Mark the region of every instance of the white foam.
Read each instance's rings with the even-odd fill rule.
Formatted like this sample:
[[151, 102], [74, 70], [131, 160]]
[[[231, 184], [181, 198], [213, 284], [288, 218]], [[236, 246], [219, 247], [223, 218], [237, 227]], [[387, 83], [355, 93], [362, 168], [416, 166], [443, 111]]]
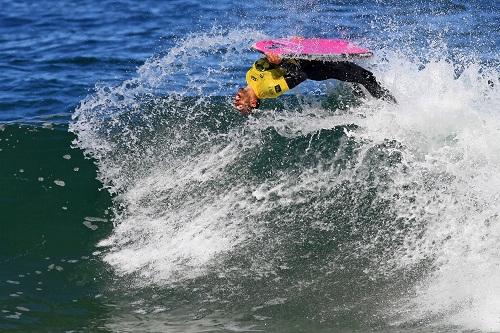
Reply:
[[62, 180], [54, 180], [54, 183], [59, 186], [62, 187], [64, 187], [66, 185], [64, 181]]
[[[115, 229], [110, 237], [100, 242], [104, 254], [103, 259], [114, 267], [118, 274], [139, 276], [140, 284], [174, 283], [205, 275], [218, 265], [218, 260], [238, 249], [248, 240], [264, 233], [266, 221], [259, 220], [263, 213], [307, 201], [304, 195], [331, 191], [344, 182], [361, 181], [362, 168], [371, 167], [364, 159], [372, 148], [380, 149], [384, 143], [397, 142], [396, 147], [386, 149], [401, 156], [401, 162], [392, 168], [387, 167], [387, 189], [379, 195], [390, 202], [391, 210], [405, 224], [399, 229], [383, 228], [359, 242], [358, 257], [369, 258], [378, 241], [386, 240], [386, 253], [373, 257], [373, 267], [365, 270], [366, 274], [393, 276], [402, 271], [411, 270], [424, 263], [430, 266], [408, 293], [396, 301], [394, 312], [405, 321], [439, 318], [439, 322], [488, 331], [499, 330], [500, 296], [500, 194], [500, 95], [497, 70], [480, 67], [477, 61], [466, 62], [458, 79], [455, 66], [446, 60], [430, 60], [422, 64], [399, 55], [389, 54], [379, 68], [386, 69], [375, 74], [394, 94], [399, 103], [395, 105], [371, 99], [364, 104], [333, 115], [324, 110], [306, 107], [303, 112], [267, 112], [226, 134], [203, 133], [197, 142], [203, 149], [195, 154], [183, 156], [190, 130], [176, 132], [160, 143], [160, 147], [142, 146], [140, 131], [118, 117], [123, 113], [130, 112], [129, 118], [143, 111], [138, 95], [151, 94], [166, 81], [175, 79], [174, 67], [185, 74], [190, 62], [206, 53], [244, 41], [240, 32], [225, 36], [198, 35], [189, 37], [164, 56], [153, 58], [139, 68], [137, 77], [113, 88], [102, 87], [78, 107], [71, 129], [78, 135], [77, 144], [98, 160], [100, 180], [116, 195]], [[275, 178], [253, 183], [240, 179], [230, 172], [249, 172], [239, 166], [247, 151], [260, 147], [264, 139], [262, 133], [270, 127], [283, 136], [292, 138], [308, 134], [321, 135], [322, 130], [350, 124], [359, 125], [357, 130], [345, 130], [346, 138], [357, 143], [356, 160], [347, 168], [307, 169], [292, 176], [277, 172]], [[248, 270], [256, 269], [263, 276], [284, 264], [274, 257], [267, 258], [264, 253], [253, 253]], [[313, 226], [327, 230], [336, 226], [319, 222]], [[123, 141], [112, 141], [116, 136], [111, 129], [118, 129]], [[203, 96], [203, 87], [193, 83], [193, 89]], [[124, 144], [129, 154], [116, 154]], [[344, 159], [341, 149], [334, 159]], [[199, 98], [194, 104], [201, 105], [206, 100]], [[391, 242], [403, 236], [402, 243]], [[188, 93], [175, 91], [183, 97]], [[497, 84], [490, 87], [489, 79]]]
[[[188, 197], [178, 202], [174, 201], [176, 195], [181, 196], [192, 191], [202, 182], [206, 181], [228, 162], [230, 158], [220, 159], [221, 154], [228, 154], [229, 146], [224, 152], [210, 153], [182, 169], [171, 170], [166, 174], [164, 170], [158, 170], [132, 188], [121, 198], [126, 204], [128, 213], [123, 217], [115, 229], [113, 236], [98, 245], [103, 246], [112, 246], [114, 250], [105, 255], [105, 259], [123, 273], [137, 272], [151, 282], [172, 282], [196, 277], [205, 273], [208, 264], [219, 254], [229, 251], [246, 238], [238, 220], [233, 218], [233, 208], [241, 199], [236, 188], [232, 192], [219, 194], [207, 193], [206, 197]], [[201, 174], [200, 170], [209, 170]]]
[[[420, 71], [417, 65], [402, 60], [388, 75], [397, 78], [394, 83], [398, 107], [371, 114], [362, 122], [364, 137], [377, 142], [389, 139], [395, 140], [404, 146], [403, 163], [409, 168], [394, 177], [395, 183], [388, 196], [398, 193], [416, 199], [411, 203], [405, 199], [398, 201], [400, 215], [426, 225], [425, 235], [410, 234], [392, 263], [402, 268], [409, 267], [422, 261], [431, 259], [435, 268], [415, 289], [416, 294], [404, 308], [413, 312], [412, 319], [440, 315], [445, 323], [462, 325], [467, 328], [494, 331], [500, 330], [500, 246], [500, 197], [498, 190], [500, 186], [500, 94], [498, 85], [491, 87], [487, 79], [495, 80], [498, 75], [498, 71], [481, 69], [475, 62], [467, 66], [459, 77], [455, 78], [453, 64], [443, 60], [428, 63]], [[405, 185], [410, 185], [411, 190], [402, 190]]]

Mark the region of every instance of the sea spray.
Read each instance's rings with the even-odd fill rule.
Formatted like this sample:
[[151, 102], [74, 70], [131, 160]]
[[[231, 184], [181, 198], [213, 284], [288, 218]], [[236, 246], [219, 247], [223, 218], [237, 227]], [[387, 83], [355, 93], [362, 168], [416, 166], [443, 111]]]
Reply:
[[399, 65], [387, 74], [397, 77], [399, 107], [392, 112], [370, 112], [360, 125], [364, 130], [362, 136], [372, 141], [396, 140], [404, 146], [402, 162], [405, 166], [404, 171], [392, 177], [394, 184], [385, 195], [398, 200], [392, 202], [399, 215], [414, 225], [425, 226], [420, 232], [407, 234], [403, 246], [397, 249], [392, 259], [387, 262], [403, 269], [425, 261], [432, 267], [415, 286], [407, 299], [396, 304], [399, 308], [403, 302], [412, 319], [439, 318], [443, 322], [462, 325], [470, 329], [495, 330], [500, 329], [498, 296], [500, 292], [496, 278], [500, 262], [499, 249], [500, 234], [499, 223], [500, 149], [497, 143], [500, 138], [499, 90], [497, 69], [480, 66], [478, 61], [461, 66], [461, 72], [458, 76], [455, 65], [443, 59], [431, 61], [423, 66], [398, 59]]
[[[431, 57], [421, 61], [388, 52], [374, 73], [395, 95], [398, 105], [370, 99], [341, 108], [323, 109], [316, 103], [291, 102], [296, 107], [260, 111], [245, 121], [230, 107], [230, 98], [216, 96], [227, 89], [223, 82], [216, 90], [203, 83], [224, 75], [236, 83], [231, 62], [240, 52], [231, 45], [247, 45], [260, 34], [253, 32], [244, 37], [234, 33], [224, 36], [204, 34], [188, 37], [165, 55], [154, 57], [138, 70], [138, 76], [116, 87], [101, 87], [78, 107], [70, 129], [79, 136], [75, 143], [98, 161], [100, 178], [115, 196], [114, 234], [101, 242], [104, 260], [138, 290], [159, 286], [176, 290], [183, 296], [212, 306], [211, 312], [228, 304], [266, 317], [277, 305], [292, 311], [307, 299], [317, 305], [299, 314], [325, 320], [335, 320], [348, 313], [375, 313], [362, 319], [376, 324], [387, 319], [395, 325], [425, 321], [431, 324], [458, 324], [467, 328], [496, 329], [497, 291], [494, 277], [498, 272], [498, 158], [498, 71], [473, 61], [460, 64], [460, 71], [450, 60]], [[195, 75], [195, 59], [212, 56], [221, 62], [207, 79]], [[186, 87], [159, 94], [178, 75], [193, 76]], [[341, 301], [342, 307], [331, 306]]]

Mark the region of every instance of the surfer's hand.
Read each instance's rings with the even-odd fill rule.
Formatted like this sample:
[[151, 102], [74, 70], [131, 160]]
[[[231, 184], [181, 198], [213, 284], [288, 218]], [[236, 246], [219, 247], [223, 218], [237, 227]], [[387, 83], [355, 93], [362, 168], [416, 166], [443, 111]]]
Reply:
[[278, 64], [281, 63], [282, 60], [281, 60], [280, 56], [272, 52], [267, 52], [269, 53], [265, 53], [266, 57], [270, 63], [274, 64]]
[[300, 41], [304, 40], [305, 38], [301, 36], [293, 36], [289, 39]]

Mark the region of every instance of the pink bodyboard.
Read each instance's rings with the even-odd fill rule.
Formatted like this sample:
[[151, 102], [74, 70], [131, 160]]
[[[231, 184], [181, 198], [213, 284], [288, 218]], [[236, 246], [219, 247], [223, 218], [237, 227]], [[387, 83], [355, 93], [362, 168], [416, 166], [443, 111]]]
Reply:
[[334, 61], [369, 57], [373, 55], [371, 51], [346, 40], [336, 39], [302, 38], [290, 38], [284, 39], [262, 40], [255, 43], [252, 48], [263, 53], [272, 52], [284, 58], [307, 59], [329, 60]]

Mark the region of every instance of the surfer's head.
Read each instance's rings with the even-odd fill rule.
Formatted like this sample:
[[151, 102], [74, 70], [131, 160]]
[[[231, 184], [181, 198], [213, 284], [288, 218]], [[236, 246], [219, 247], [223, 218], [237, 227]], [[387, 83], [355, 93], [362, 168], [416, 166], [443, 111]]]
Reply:
[[234, 99], [234, 105], [238, 110], [241, 114], [246, 115], [250, 114], [252, 110], [259, 107], [260, 101], [251, 87], [247, 86], [248, 87], [239, 89]]

